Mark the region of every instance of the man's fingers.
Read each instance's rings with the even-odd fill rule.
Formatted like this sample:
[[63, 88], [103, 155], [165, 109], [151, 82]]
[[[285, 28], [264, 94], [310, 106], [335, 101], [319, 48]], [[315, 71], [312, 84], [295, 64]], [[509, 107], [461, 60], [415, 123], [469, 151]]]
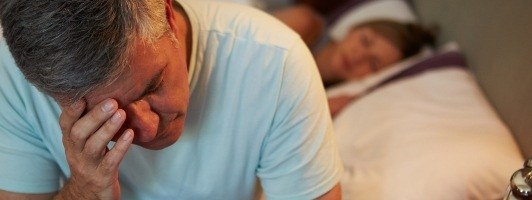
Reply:
[[105, 174], [111, 174], [115, 172], [118, 168], [127, 151], [132, 143], [133, 137], [133, 132], [131, 129], [127, 129], [117, 141], [111, 150], [107, 152], [103, 159], [98, 168]]
[[124, 110], [118, 109], [94, 134], [88, 138], [83, 150], [87, 155], [92, 156], [100, 156], [102, 151], [106, 148], [107, 145], [118, 131], [121, 127], [125, 120], [126, 114]]
[[78, 152], [82, 151], [85, 145], [87, 138], [99, 129], [102, 124], [112, 116], [117, 109], [117, 104], [116, 100], [112, 99], [108, 99], [101, 102], [93, 108], [86, 114], [79, 119], [73, 126], [68, 137], [73, 143], [75, 148]]
[[80, 100], [68, 106], [62, 106], [62, 112], [59, 119], [59, 123], [63, 136], [63, 142], [65, 146], [65, 148], [69, 148], [75, 145], [75, 142], [69, 137], [70, 135], [71, 130], [76, 121], [80, 118], [84, 111], [86, 106], [86, 102], [84, 100]]
[[75, 122], [79, 119], [83, 112], [85, 108], [85, 102], [84, 100], [80, 100], [76, 102], [69, 106], [62, 107], [62, 112], [59, 119], [60, 126], [63, 134], [69, 134], [72, 127]]

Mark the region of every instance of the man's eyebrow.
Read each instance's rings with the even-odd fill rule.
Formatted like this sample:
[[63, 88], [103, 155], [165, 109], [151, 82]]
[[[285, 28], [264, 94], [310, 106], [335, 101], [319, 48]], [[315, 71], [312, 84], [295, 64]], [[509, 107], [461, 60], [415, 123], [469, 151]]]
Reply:
[[159, 83], [163, 74], [164, 68], [163, 68], [159, 70], [156, 75], [152, 77], [152, 78], [147, 85], [144, 90], [141, 94], [141, 95], [136, 98], [135, 97], [135, 101], [137, 101], [139, 100], [145, 96], [158, 86]]

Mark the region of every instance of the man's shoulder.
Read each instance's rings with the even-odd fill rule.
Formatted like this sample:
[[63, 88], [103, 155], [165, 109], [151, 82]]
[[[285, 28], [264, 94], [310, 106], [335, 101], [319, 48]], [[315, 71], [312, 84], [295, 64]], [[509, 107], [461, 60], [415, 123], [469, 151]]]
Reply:
[[29, 87], [29, 85], [16, 65], [14, 60], [6, 43], [5, 39], [0, 38], [0, 82], [1, 82], [0, 86], [2, 93], [6, 94], [5, 96], [9, 96], [8, 94], [16, 91], [14, 90], [20, 90], [21, 88], [25, 88]]
[[213, 1], [196, 1], [192, 2], [188, 2], [197, 14], [200, 34], [211, 33], [220, 35], [224, 35], [244, 40], [254, 41], [258, 43], [276, 46], [282, 48], [289, 48], [299, 36], [287, 26], [269, 14], [261, 10], [252, 7], [234, 3]]
[[36, 109], [35, 111], [40, 112], [47, 110], [41, 105], [48, 105], [55, 113], [58, 108], [53, 100], [48, 96], [41, 92], [34, 86], [28, 82], [18, 67], [10, 52], [5, 40], [1, 37], [0, 42], [0, 93], [2, 97], [0, 100], [0, 106], [7, 110], [6, 108], [24, 110], [24, 106], [31, 107], [30, 105], [39, 105], [40, 109]]

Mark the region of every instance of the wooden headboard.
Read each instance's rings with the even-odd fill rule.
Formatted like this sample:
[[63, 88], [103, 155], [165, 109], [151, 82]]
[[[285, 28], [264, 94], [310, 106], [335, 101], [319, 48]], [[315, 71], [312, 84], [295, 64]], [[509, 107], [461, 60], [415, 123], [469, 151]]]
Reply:
[[477, 78], [483, 91], [503, 121], [508, 125], [526, 158], [532, 157], [532, 14], [532, 1], [526, 0], [493, 1], [477, 0], [470, 0], [466, 1], [458, 0], [430, 1], [424, 0], [412, 0], [415, 10], [419, 15], [423, 24], [437, 24], [440, 28], [439, 43], [450, 41], [456, 41], [464, 52], [469, 64]]

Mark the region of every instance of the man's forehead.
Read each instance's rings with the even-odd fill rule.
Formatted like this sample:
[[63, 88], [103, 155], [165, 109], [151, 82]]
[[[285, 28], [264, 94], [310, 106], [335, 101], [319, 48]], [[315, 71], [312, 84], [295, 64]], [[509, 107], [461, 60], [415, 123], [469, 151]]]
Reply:
[[121, 89], [123, 86], [119, 84], [125, 82], [115, 82], [117, 83], [104, 87], [100, 87], [90, 92], [84, 97], [87, 104], [87, 109], [91, 109], [99, 103], [107, 99], [114, 99], [118, 101], [119, 102], [123, 102], [124, 100], [120, 98], [125, 95], [124, 94], [120, 94], [123, 90]]
[[100, 102], [107, 99], [111, 98], [117, 100], [119, 104], [123, 103], [131, 92], [133, 88], [135, 83], [133, 73], [132, 75], [133, 70], [129, 69], [131, 70], [127, 70], [118, 76], [115, 80], [108, 84], [98, 86], [93, 90], [88, 93], [84, 98], [85, 98], [87, 104], [87, 108], [92, 108]]
[[87, 107], [92, 108], [100, 102], [106, 99], [112, 98], [118, 101], [119, 105], [123, 105], [127, 104], [132, 100], [138, 97], [146, 87], [150, 80], [156, 75], [158, 70], [153, 70], [164, 64], [164, 54], [161, 54], [159, 47], [159, 41], [155, 43], [151, 43], [140, 40], [135, 40], [131, 53], [128, 57], [130, 58], [128, 67], [110, 84], [97, 87], [86, 95], [85, 98], [87, 102]]

